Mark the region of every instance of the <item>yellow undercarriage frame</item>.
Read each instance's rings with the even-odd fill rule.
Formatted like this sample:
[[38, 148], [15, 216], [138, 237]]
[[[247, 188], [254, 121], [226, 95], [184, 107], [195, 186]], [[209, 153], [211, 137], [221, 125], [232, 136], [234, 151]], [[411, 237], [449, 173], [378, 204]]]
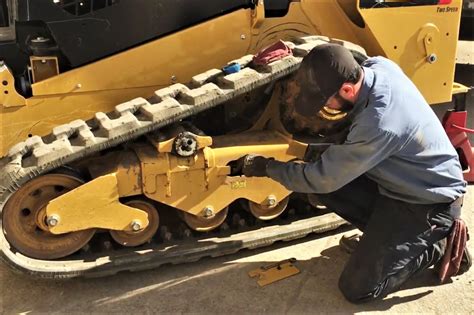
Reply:
[[359, 0], [302, 0], [291, 2], [288, 14], [278, 18], [267, 18], [264, 14], [264, 1], [260, 1], [254, 10], [242, 9], [219, 17], [98, 61], [32, 84], [32, 97], [26, 98], [16, 93], [14, 79], [6, 65], [0, 68], [0, 157], [5, 155], [12, 146], [32, 135], [45, 136], [56, 126], [78, 119], [89, 119], [97, 112], [111, 112], [116, 105], [137, 97], [147, 97], [158, 89], [176, 82], [186, 83], [194, 75], [213, 68], [220, 68], [229, 61], [260, 49], [280, 39], [289, 40], [295, 37], [311, 34], [343, 39], [364, 47], [369, 55], [384, 55], [397, 62], [418, 87], [430, 104], [446, 102], [451, 100], [454, 73], [455, 57], [462, 0], [453, 0], [449, 5], [427, 5], [360, 9]]
[[[137, 222], [143, 230], [148, 224], [146, 213], [120, 203], [119, 198], [142, 195], [191, 215], [204, 218], [216, 216], [235, 200], [243, 198], [271, 211], [272, 206], [276, 206], [290, 194], [281, 184], [267, 178], [238, 176], [230, 176], [229, 163], [250, 152], [284, 161], [303, 158], [307, 145], [296, 141], [276, 131], [251, 131], [232, 136], [223, 136], [215, 139], [219, 144], [211, 147], [210, 137], [201, 142], [210, 146], [200, 147], [198, 153], [189, 157], [181, 157], [171, 153], [171, 148], [164, 143], [159, 143], [154, 147], [150, 145], [136, 146], [133, 151], [122, 154], [122, 159], [114, 172], [101, 176], [49, 202], [46, 209], [47, 217], [56, 219], [55, 225], [49, 229], [54, 235], [92, 228], [130, 231]], [[138, 161], [133, 164], [126, 162], [132, 160]], [[131, 158], [135, 153], [139, 159]]]

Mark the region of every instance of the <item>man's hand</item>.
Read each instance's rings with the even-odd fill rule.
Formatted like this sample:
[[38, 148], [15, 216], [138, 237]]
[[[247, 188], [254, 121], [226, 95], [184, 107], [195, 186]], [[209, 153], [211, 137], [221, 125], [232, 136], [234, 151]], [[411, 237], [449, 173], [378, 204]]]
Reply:
[[253, 154], [249, 154], [244, 156], [243, 156], [236, 160], [230, 163], [231, 167], [231, 175], [244, 175], [247, 177], [263, 177], [267, 176], [266, 170], [268, 162], [274, 158], [267, 158]]

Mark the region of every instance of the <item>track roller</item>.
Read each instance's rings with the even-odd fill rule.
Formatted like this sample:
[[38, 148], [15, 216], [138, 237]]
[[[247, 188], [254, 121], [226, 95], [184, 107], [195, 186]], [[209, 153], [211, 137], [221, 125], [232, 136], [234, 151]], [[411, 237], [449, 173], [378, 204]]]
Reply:
[[228, 212], [228, 206], [217, 213], [213, 215], [207, 217], [194, 215], [184, 212], [182, 216], [186, 224], [192, 229], [196, 231], [203, 232], [211, 231], [221, 225], [225, 220], [227, 216]]
[[131, 247], [138, 246], [146, 243], [150, 241], [157, 231], [159, 226], [159, 215], [157, 209], [149, 202], [139, 199], [131, 200], [125, 203], [128, 206], [142, 210], [146, 212], [148, 216], [149, 224], [146, 228], [142, 230], [132, 231], [125, 231], [111, 230], [110, 233], [113, 239], [119, 244], [124, 246]]
[[284, 212], [288, 204], [289, 200], [289, 196], [285, 198], [278, 203], [276, 203], [275, 198], [270, 196], [264, 204], [259, 204], [248, 200], [248, 208], [252, 215], [261, 220], [271, 220], [277, 217]]

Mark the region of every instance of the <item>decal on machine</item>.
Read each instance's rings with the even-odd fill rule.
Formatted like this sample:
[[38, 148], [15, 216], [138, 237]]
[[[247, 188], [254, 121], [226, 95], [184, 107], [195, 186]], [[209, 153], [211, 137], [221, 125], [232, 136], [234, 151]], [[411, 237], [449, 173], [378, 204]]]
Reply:
[[457, 7], [437, 7], [437, 13], [453, 13], [457, 12], [459, 8]]
[[239, 189], [246, 188], [246, 181], [244, 180], [240, 180], [238, 181], [234, 181], [230, 183], [231, 189]]

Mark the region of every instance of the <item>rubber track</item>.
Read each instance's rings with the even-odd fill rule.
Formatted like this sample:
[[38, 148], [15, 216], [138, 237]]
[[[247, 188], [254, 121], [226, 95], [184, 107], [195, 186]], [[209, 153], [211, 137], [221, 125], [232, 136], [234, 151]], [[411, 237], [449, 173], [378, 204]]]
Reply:
[[[315, 46], [329, 42], [336, 42], [350, 49], [365, 53], [359, 46], [344, 41], [334, 40], [321, 36], [306, 36], [287, 43], [293, 47], [293, 56], [289, 56], [263, 67], [256, 69], [248, 67], [254, 55], [248, 55], [233, 61], [241, 64], [242, 70], [233, 74], [225, 75], [220, 69], [213, 69], [193, 77], [189, 85], [177, 84], [156, 91], [151, 99], [137, 98], [116, 106], [113, 113], [106, 114], [98, 112], [93, 119], [87, 121], [79, 120], [55, 127], [50, 135], [44, 137], [34, 136], [12, 147], [6, 157], [0, 160], [0, 209], [1, 211], [11, 195], [24, 184], [33, 178], [67, 164], [108, 148], [116, 146], [200, 112], [219, 105], [238, 96], [286, 76], [297, 70], [303, 57]], [[14, 269], [44, 278], [65, 278], [89, 275], [111, 274], [123, 270], [152, 268], [170, 261], [170, 255], [153, 255], [153, 261], [134, 260], [129, 257], [118, 266], [115, 262], [109, 271], [106, 267], [101, 267], [100, 272], [84, 268], [88, 264], [65, 261], [44, 261], [32, 259], [12, 252], [4, 234], [0, 232], [0, 258]], [[240, 246], [232, 247], [232, 251], [253, 247], [260, 242], [257, 236], [250, 241], [243, 240]], [[214, 256], [219, 255], [219, 251], [226, 252], [229, 245], [213, 247], [209, 252]], [[273, 236], [269, 235], [266, 242], [270, 244], [278, 240], [286, 240], [276, 231]], [[189, 260], [189, 254], [180, 253], [170, 262], [179, 263], [181, 256], [183, 261]], [[194, 254], [194, 258], [206, 256], [208, 249], [199, 247]], [[305, 235], [310, 233], [306, 225], [302, 231], [294, 230], [294, 235]], [[341, 225], [337, 223], [327, 223], [328, 226]], [[319, 225], [316, 219], [314, 224]]]

